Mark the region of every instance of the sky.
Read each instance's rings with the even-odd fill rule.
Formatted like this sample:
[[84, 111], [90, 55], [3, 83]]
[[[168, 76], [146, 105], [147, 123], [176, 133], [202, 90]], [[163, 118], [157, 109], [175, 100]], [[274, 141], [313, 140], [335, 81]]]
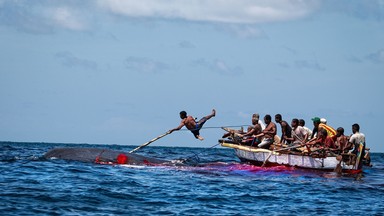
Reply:
[[225, 132], [219, 127], [250, 125], [252, 113], [259, 113], [261, 117], [280, 113], [289, 124], [293, 118], [303, 118], [309, 128], [314, 128], [311, 119], [316, 116], [326, 118], [329, 125], [335, 128], [344, 127], [346, 136], [351, 134], [351, 124], [358, 123], [372, 152], [384, 152], [384, 144], [381, 140], [381, 121], [384, 117], [384, 0], [207, 0], [142, 0], [138, 1], [128, 0], [0, 0], [0, 141], [140, 145], [179, 125], [179, 112], [183, 110], [198, 119], [210, 113], [214, 107], [218, 115], [208, 121], [201, 131], [204, 141], [196, 140], [188, 130], [177, 131], [151, 144], [155, 146], [213, 147]]

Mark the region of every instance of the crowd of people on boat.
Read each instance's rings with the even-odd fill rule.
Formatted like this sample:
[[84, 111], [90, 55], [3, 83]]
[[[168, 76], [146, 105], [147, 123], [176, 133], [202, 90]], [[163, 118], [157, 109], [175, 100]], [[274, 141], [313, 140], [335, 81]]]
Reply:
[[[222, 138], [230, 138], [244, 145], [268, 149], [275, 149], [278, 147], [288, 149], [291, 151], [300, 152], [304, 154], [315, 154], [321, 152], [325, 152], [328, 154], [338, 155], [345, 154], [357, 154], [361, 145], [363, 146], [362, 150], [362, 154], [369, 160], [369, 149], [365, 147], [365, 135], [360, 132], [360, 126], [356, 123], [352, 125], [352, 135], [347, 136], [343, 133], [345, 132], [343, 127], [339, 127], [335, 129], [331, 126], [327, 124], [327, 120], [324, 118], [315, 117], [311, 119], [313, 123], [313, 128], [312, 130], [305, 126], [305, 120], [296, 118], [292, 119], [290, 124], [282, 118], [282, 114], [275, 114], [275, 124], [272, 120], [272, 116], [268, 114], [264, 116], [264, 121], [260, 121], [259, 114], [256, 113], [252, 115], [252, 126], [249, 126], [245, 132], [243, 129], [237, 130], [227, 130], [228, 133], [224, 134]], [[277, 124], [281, 125], [281, 136], [277, 136]], [[368, 152], [366, 155], [364, 151]]]
[[[258, 113], [252, 114], [252, 125], [248, 127], [246, 132], [242, 127], [239, 131], [227, 128], [222, 128], [228, 132], [222, 138], [229, 138], [239, 144], [244, 145], [272, 150], [281, 149], [292, 151], [292, 153], [297, 152], [304, 154], [324, 156], [329, 155], [343, 155], [347, 154], [350, 156], [359, 153], [364, 157], [368, 164], [370, 163], [369, 148], [366, 148], [365, 139], [365, 135], [360, 132], [360, 126], [356, 123], [352, 125], [352, 134], [349, 136], [344, 135], [344, 127], [339, 127], [335, 130], [332, 126], [328, 125], [326, 119], [317, 117], [312, 118], [313, 126], [312, 130], [305, 126], [305, 120], [296, 118], [292, 119], [290, 124], [282, 118], [282, 114], [276, 114], [274, 120], [276, 123], [272, 122], [272, 117], [268, 114], [264, 116], [263, 122]], [[211, 118], [216, 116], [216, 110], [212, 108], [212, 112], [198, 121], [194, 117], [187, 115], [187, 111], [181, 111], [180, 114], [181, 121], [179, 125], [166, 133], [169, 134], [180, 129], [185, 126], [189, 130], [190, 130], [196, 139], [203, 140], [204, 138], [200, 135], [200, 131], [205, 123]], [[277, 124], [281, 126], [281, 136], [277, 136]]]

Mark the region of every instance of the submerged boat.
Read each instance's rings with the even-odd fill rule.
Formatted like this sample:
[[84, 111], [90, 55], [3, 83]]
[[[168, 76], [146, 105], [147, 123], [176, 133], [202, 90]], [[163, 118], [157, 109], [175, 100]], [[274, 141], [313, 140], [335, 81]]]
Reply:
[[243, 145], [232, 140], [219, 140], [221, 146], [234, 149], [237, 156], [242, 162], [246, 162], [258, 166], [264, 166], [268, 167], [273, 166], [284, 166], [315, 170], [332, 171], [336, 171], [336, 170], [346, 173], [351, 173], [353, 174], [362, 172], [362, 164], [361, 151], [356, 155], [349, 154], [341, 155], [305, 155], [299, 152], [274, 150], [265, 149]]

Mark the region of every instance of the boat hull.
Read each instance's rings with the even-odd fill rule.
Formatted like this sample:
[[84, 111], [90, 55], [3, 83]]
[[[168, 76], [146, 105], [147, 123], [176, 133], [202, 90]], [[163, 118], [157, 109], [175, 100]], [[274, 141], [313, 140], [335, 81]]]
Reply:
[[305, 155], [294, 154], [274, 152], [266, 149], [262, 149], [230, 143], [223, 142], [220, 144], [224, 147], [233, 148], [237, 157], [243, 162], [247, 162], [257, 166], [264, 166], [268, 167], [273, 166], [284, 166], [315, 170], [332, 171], [340, 164], [343, 172], [350, 173], [357, 173], [361, 172], [361, 169], [357, 169], [355, 165], [350, 165], [346, 162], [337, 160], [336, 156], [330, 156], [322, 158]]

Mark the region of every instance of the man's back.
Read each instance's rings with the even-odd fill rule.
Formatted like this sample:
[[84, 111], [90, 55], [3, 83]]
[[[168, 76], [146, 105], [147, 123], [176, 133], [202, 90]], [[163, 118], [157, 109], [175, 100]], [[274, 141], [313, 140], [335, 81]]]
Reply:
[[365, 135], [361, 133], [357, 132], [353, 134], [350, 138], [349, 142], [356, 145], [361, 143], [365, 143]]
[[182, 122], [185, 126], [187, 129], [191, 130], [195, 129], [196, 125], [196, 123], [193, 117], [191, 116], [187, 116], [187, 118], [183, 119]]

